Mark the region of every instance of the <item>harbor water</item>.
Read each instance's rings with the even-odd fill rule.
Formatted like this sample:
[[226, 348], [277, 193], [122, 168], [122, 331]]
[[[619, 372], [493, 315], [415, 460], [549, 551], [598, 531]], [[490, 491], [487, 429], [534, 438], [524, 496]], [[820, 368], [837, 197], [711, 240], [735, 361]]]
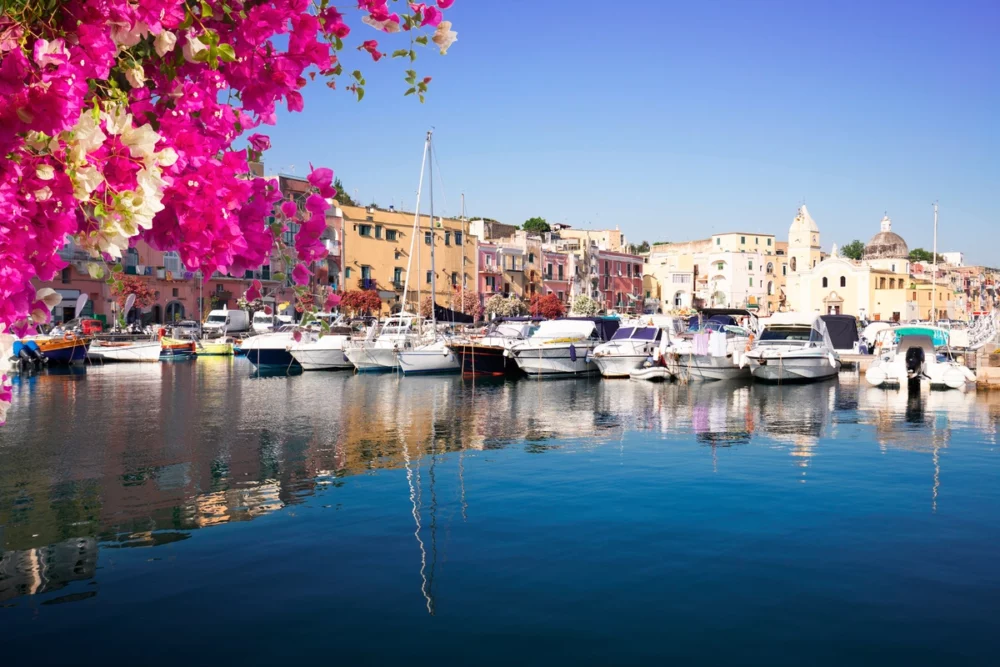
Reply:
[[10, 664], [275, 664], [304, 660], [354, 665], [895, 664], [996, 664], [1000, 641], [1000, 452], [997, 447], [1000, 393], [887, 391], [869, 387], [854, 373], [814, 385], [656, 384], [626, 380], [476, 381], [461, 378], [319, 373], [259, 378], [244, 359], [210, 358], [170, 364], [124, 364], [46, 372], [17, 380], [8, 425], [0, 430], [0, 644]]

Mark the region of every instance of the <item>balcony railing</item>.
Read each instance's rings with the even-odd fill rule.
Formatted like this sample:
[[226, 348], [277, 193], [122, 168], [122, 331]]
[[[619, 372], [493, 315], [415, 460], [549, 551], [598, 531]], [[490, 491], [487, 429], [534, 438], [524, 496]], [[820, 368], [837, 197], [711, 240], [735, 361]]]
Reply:
[[370, 278], [361, 278], [358, 282], [359, 289], [366, 290], [374, 290], [378, 289], [378, 284], [376, 279]]

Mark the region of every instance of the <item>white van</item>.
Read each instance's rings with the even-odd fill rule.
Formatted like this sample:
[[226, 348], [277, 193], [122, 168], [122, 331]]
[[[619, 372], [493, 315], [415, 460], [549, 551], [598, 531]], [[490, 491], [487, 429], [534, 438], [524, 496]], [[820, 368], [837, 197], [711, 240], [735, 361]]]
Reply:
[[203, 326], [203, 331], [207, 334], [215, 334], [224, 332], [228, 334], [244, 332], [250, 330], [250, 325], [248, 313], [242, 310], [213, 310], [209, 314]]
[[283, 325], [293, 323], [291, 316], [285, 315], [279, 315], [267, 314], [262, 311], [258, 311], [254, 315], [252, 324], [252, 328], [255, 333], [264, 333], [272, 331], [272, 328], [276, 329]]

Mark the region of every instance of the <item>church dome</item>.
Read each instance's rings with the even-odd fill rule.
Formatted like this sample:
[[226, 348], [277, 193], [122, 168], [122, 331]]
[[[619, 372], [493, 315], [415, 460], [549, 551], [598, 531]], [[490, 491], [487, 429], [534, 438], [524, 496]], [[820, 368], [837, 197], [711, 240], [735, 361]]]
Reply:
[[891, 219], [886, 215], [881, 222], [881, 231], [874, 236], [865, 247], [864, 260], [908, 258], [909, 253], [908, 246], [902, 237], [891, 231]]

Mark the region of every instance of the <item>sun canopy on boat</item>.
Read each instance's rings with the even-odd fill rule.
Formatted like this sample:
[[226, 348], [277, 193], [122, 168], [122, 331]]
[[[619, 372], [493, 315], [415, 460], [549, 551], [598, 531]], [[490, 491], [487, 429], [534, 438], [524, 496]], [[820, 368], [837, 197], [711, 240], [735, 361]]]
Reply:
[[531, 334], [531, 338], [542, 339], [575, 338], [587, 338], [596, 333], [597, 326], [594, 320], [586, 319], [579, 320], [560, 319], [556, 320], [547, 320], [540, 322], [537, 329]]
[[474, 317], [461, 312], [452, 310], [436, 304], [435, 303], [434, 310], [435, 319], [439, 322], [443, 322], [469, 324], [475, 321]]
[[789, 336], [777, 335], [781, 332], [786, 332], [796, 329], [810, 328], [808, 342], [817, 343], [830, 349], [835, 349], [825, 322], [818, 313], [780, 312], [771, 315], [766, 324], [760, 340], [795, 340]]
[[937, 327], [923, 326], [904, 326], [894, 330], [897, 342], [908, 336], [925, 336], [930, 337], [935, 347], [940, 347], [948, 345], [950, 336], [948, 331]]

